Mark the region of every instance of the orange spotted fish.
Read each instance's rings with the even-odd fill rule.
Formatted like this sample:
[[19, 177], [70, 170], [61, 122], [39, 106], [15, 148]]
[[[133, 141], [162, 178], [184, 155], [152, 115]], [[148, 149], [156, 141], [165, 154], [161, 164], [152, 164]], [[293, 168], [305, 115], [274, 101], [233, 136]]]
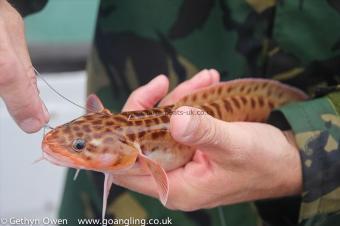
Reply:
[[97, 171], [105, 174], [103, 198], [103, 219], [105, 215], [107, 199], [115, 174], [134, 175], [151, 175], [157, 187], [161, 202], [165, 205], [168, 197], [169, 187], [166, 172], [182, 166], [189, 162], [193, 156], [195, 148], [178, 143], [171, 137], [169, 130], [169, 123], [172, 112], [177, 108], [184, 105], [200, 108], [215, 118], [226, 121], [239, 121], [264, 122], [273, 109], [291, 102], [308, 98], [302, 91], [275, 81], [263, 79], [239, 79], [208, 87], [183, 98], [174, 105], [154, 108], [140, 111], [123, 112], [118, 114], [112, 114], [109, 110], [105, 109], [98, 98], [92, 94], [88, 99], [88, 105], [95, 108], [95, 112], [89, 113], [70, 122], [52, 129], [45, 135], [42, 143], [43, 157], [54, 164], [73, 168]]

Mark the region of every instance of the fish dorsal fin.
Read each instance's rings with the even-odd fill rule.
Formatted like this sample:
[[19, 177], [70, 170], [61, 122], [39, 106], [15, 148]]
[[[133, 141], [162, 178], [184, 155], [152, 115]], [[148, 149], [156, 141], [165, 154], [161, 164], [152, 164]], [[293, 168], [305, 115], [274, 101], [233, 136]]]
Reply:
[[106, 114], [112, 115], [112, 113], [109, 109], [105, 108], [105, 109], [101, 111], [101, 113]]
[[306, 94], [300, 90], [291, 86], [284, 84], [274, 80], [257, 78], [247, 78], [243, 79], [236, 79], [231, 81], [225, 82], [221, 82], [220, 84], [208, 87], [192, 94], [186, 96], [181, 99], [176, 105], [176, 107], [185, 105], [190, 106], [199, 106], [219, 100], [236, 96], [242, 97], [240, 96], [258, 97], [269, 98], [273, 101], [283, 103], [287, 103], [293, 101], [302, 100], [307, 98]]
[[99, 97], [94, 94], [90, 94], [87, 99], [86, 104], [86, 108], [89, 114], [89, 112], [92, 112], [102, 113], [109, 114], [113, 114], [109, 111], [111, 110], [106, 109], [99, 98]]
[[169, 191], [169, 187], [168, 178], [165, 171], [164, 170], [158, 163], [150, 159], [142, 153], [141, 149], [140, 149], [139, 144], [135, 144], [136, 148], [140, 151], [139, 156], [139, 160], [142, 166], [146, 171], [150, 173], [156, 184], [157, 188], [157, 189], [161, 203], [165, 206], [167, 202]]

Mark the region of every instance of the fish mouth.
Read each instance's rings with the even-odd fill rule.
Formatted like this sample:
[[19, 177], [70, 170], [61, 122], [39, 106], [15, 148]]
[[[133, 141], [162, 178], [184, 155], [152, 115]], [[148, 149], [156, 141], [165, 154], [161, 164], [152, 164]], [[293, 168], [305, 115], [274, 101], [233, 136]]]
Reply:
[[78, 168], [80, 167], [76, 167], [74, 163], [68, 159], [67, 158], [63, 158], [63, 156], [56, 153], [52, 151], [48, 144], [43, 144], [43, 148], [42, 146], [43, 151], [43, 155], [44, 159], [45, 159], [55, 165], [61, 166], [64, 167], [74, 168]]
[[47, 134], [46, 134], [44, 138], [42, 143], [43, 157], [47, 160], [53, 164], [60, 166], [74, 168], [78, 168], [71, 159], [67, 158], [61, 154], [60, 154], [64, 149], [64, 153], [67, 150], [60, 145], [59, 145], [55, 142], [53, 142], [53, 138], [51, 137], [51, 133]]
[[136, 151], [121, 158], [112, 160], [113, 161], [105, 164], [103, 158], [98, 157], [94, 159], [90, 160], [85, 159], [80, 156], [74, 156], [78, 154], [72, 153], [68, 148], [61, 144], [57, 142], [57, 137], [56, 139], [52, 131], [44, 136], [42, 143], [43, 157], [48, 161], [55, 165], [72, 168], [90, 170], [100, 172], [114, 172], [123, 171], [132, 167], [136, 163], [138, 155], [138, 152]]

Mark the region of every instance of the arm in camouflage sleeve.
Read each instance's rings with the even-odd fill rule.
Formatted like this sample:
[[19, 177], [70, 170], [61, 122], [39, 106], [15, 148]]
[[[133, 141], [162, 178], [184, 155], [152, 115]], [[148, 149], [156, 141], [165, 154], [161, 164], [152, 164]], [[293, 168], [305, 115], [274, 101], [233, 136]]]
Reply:
[[300, 152], [303, 174], [303, 192], [299, 218], [300, 222], [315, 221], [322, 216], [340, 211], [340, 122], [339, 114], [340, 110], [340, 92], [335, 92], [323, 97], [304, 102], [292, 104], [281, 108], [273, 112], [270, 118], [270, 123], [275, 124], [281, 123], [278, 127], [284, 127], [281, 122], [289, 123], [294, 133]]

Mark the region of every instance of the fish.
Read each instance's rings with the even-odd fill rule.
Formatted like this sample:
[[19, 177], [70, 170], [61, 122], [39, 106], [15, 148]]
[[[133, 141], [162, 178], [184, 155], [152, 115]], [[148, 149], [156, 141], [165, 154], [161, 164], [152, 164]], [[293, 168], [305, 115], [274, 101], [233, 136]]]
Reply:
[[169, 190], [169, 184], [167, 176], [167, 172], [183, 166], [191, 160], [196, 148], [176, 142], [172, 137], [169, 130], [171, 116], [181, 106], [189, 106], [198, 108], [215, 118], [228, 122], [238, 121], [259, 122], [265, 122], [272, 110], [281, 106], [297, 101], [305, 100], [309, 97], [302, 91], [298, 89], [273, 80], [254, 78], [245, 78], [219, 83], [197, 91], [182, 98], [176, 104], [137, 111], [130, 111], [113, 114], [110, 110], [106, 109], [98, 97], [94, 95], [88, 96], [87, 105], [93, 111], [55, 128], [45, 135], [42, 142], [43, 158], [54, 164], [79, 170], [90, 170], [104, 173], [105, 177], [104, 182], [102, 216], [103, 220], [105, 216], [108, 195], [114, 180], [114, 175], [151, 175], [158, 191], [159, 198], [162, 204], [166, 206]]

